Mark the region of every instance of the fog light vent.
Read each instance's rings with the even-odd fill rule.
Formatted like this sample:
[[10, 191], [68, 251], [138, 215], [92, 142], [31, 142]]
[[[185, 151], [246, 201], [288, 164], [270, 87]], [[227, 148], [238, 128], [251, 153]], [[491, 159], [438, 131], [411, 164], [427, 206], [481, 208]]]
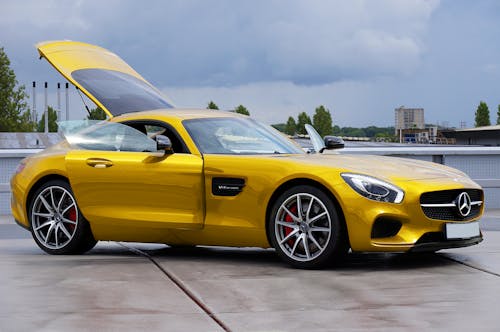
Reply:
[[402, 226], [402, 224], [400, 221], [393, 219], [381, 217], [376, 220], [373, 225], [371, 234], [371, 238], [383, 238], [395, 236], [398, 233]]

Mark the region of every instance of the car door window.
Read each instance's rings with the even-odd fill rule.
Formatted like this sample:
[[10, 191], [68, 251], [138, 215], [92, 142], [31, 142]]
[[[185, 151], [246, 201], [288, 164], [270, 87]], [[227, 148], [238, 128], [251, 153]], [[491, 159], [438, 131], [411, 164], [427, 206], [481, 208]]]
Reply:
[[157, 135], [162, 135], [167, 136], [170, 140], [172, 144], [172, 149], [174, 153], [190, 153], [190, 152], [186, 145], [177, 132], [172, 127], [165, 123], [159, 121], [143, 120], [133, 120], [135, 121], [124, 122], [124, 124], [146, 135], [150, 139], [154, 140]]
[[150, 152], [156, 151], [156, 142], [140, 131], [134, 128], [118, 123], [104, 121], [100, 122], [84, 121], [76, 124], [74, 120], [60, 126], [67, 141], [74, 148], [88, 150], [113, 151]]

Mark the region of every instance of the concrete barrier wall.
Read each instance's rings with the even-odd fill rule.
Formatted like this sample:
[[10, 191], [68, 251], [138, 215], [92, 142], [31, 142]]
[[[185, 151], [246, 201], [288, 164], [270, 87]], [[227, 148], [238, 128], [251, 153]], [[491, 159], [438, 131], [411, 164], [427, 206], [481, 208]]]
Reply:
[[[343, 154], [371, 154], [402, 157], [436, 162], [456, 168], [464, 172], [477, 182], [484, 188], [486, 205], [487, 208], [500, 208], [500, 148], [494, 147], [434, 147], [410, 146], [408, 147], [385, 147], [381, 148], [375, 147], [351, 148], [345, 148], [339, 152]], [[0, 214], [10, 214], [10, 186], [9, 182], [20, 160], [27, 156], [40, 151], [39, 149], [11, 149], [7, 150], [0, 150]]]
[[37, 152], [42, 151], [39, 149], [0, 149], [0, 214], [10, 214], [10, 180], [11, 176], [15, 173], [17, 166], [22, 159]]

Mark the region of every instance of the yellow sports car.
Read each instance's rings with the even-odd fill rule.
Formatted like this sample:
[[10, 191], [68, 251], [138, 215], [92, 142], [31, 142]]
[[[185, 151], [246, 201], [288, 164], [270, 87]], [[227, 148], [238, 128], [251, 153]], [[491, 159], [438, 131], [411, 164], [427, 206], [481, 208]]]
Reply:
[[484, 209], [482, 189], [461, 171], [433, 163], [388, 157], [323, 154], [322, 150], [342, 147], [333, 137], [320, 138], [312, 127], [308, 128], [317, 153], [307, 153], [277, 131], [244, 115], [212, 110], [175, 109], [157, 90], [115, 54], [97, 46], [71, 41], [57, 41], [37, 44], [40, 55], [51, 63], [60, 73], [106, 112], [110, 119], [96, 124], [69, 122], [61, 125], [66, 140], [22, 161], [11, 181], [13, 216], [20, 225], [30, 230], [39, 247], [50, 254], [82, 253], [91, 249], [99, 240], [153, 242], [175, 245], [198, 245], [274, 247], [281, 258], [293, 266], [303, 268], [317, 268], [343, 257], [350, 250], [359, 252], [378, 251], [391, 252], [428, 251], [473, 245], [483, 241], [478, 222]]

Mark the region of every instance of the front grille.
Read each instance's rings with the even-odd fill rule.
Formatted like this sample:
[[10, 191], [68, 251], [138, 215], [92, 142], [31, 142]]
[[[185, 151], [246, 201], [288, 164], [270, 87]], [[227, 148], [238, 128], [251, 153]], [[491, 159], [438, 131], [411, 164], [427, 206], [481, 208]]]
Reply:
[[[481, 207], [483, 203], [483, 191], [479, 189], [459, 189], [455, 190], [451, 190], [423, 193], [420, 198], [420, 203], [423, 211], [426, 216], [431, 219], [458, 221], [466, 221], [474, 218], [478, 216], [481, 210]], [[465, 191], [471, 198], [472, 204], [470, 213], [465, 218], [460, 214], [455, 203], [459, 195]]]
[[459, 189], [457, 190], [448, 190], [432, 192], [425, 193], [421, 195], [420, 202], [422, 204], [434, 204], [453, 203], [460, 193], [467, 192], [471, 198], [472, 201], [482, 201], [483, 197], [483, 191], [479, 189]]

